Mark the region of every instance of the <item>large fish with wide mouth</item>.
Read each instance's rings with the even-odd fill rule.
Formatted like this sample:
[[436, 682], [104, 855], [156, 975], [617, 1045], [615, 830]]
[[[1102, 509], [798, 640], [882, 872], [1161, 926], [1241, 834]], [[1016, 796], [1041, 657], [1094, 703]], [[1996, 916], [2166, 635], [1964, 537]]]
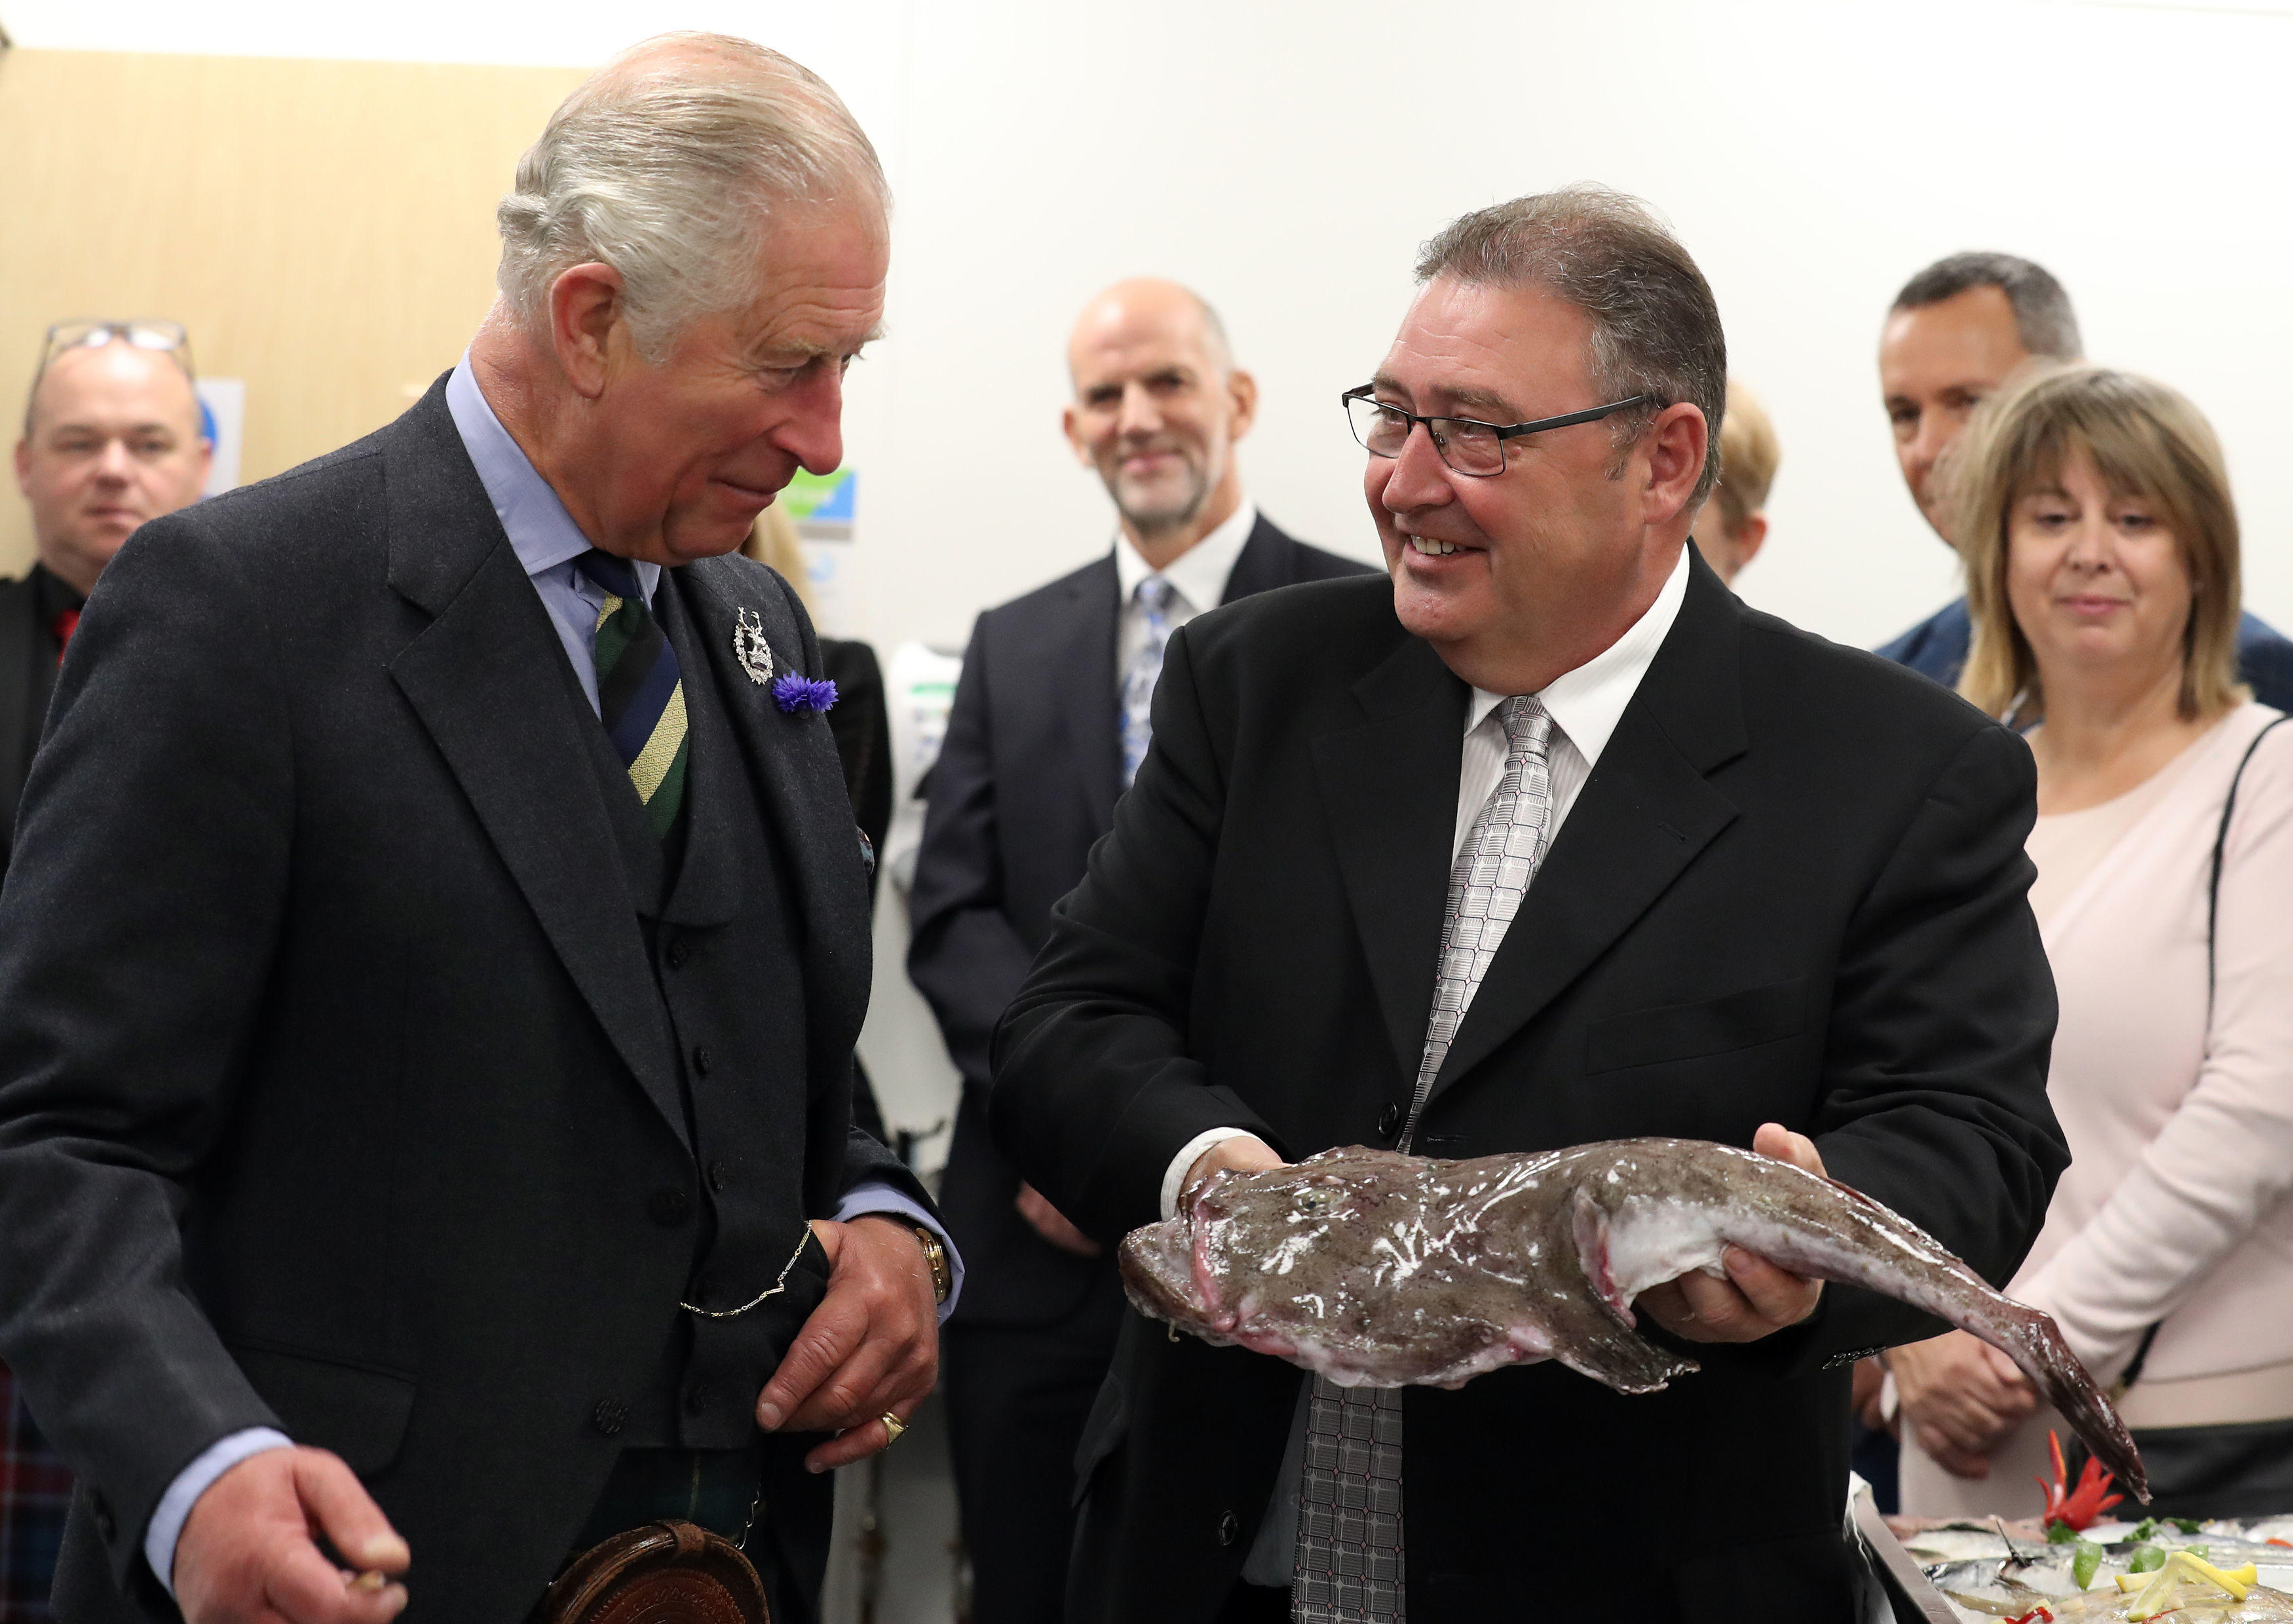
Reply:
[[1332, 1150], [1276, 1171], [1218, 1174], [1202, 1183], [1174, 1218], [1131, 1232], [1118, 1253], [1127, 1292], [1139, 1311], [1210, 1342], [1272, 1354], [1349, 1386], [1459, 1385], [1492, 1369], [1552, 1359], [1626, 1394], [1654, 1391], [1700, 1366], [1638, 1335], [1632, 1303], [1642, 1290], [1697, 1270], [1722, 1278], [1722, 1250], [1732, 1243], [1807, 1277], [1862, 1287], [1921, 1308], [2003, 1351], [2086, 1441], [2103, 1466], [2144, 1501], [2149, 1498], [2139, 1453], [2115, 1410], [2044, 1313], [2007, 1299], [1924, 1231], [1868, 1196], [1780, 1160], [1714, 1143], [1649, 1137], [1452, 1162], [1362, 1148]]

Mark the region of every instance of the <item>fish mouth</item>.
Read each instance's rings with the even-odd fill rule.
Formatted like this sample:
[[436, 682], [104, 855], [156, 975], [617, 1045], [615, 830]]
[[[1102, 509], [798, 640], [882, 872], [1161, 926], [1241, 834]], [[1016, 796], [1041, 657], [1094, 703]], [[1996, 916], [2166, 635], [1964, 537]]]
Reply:
[[1231, 1316], [1219, 1327], [1218, 1311], [1203, 1282], [1209, 1273], [1194, 1226], [1183, 1216], [1131, 1231], [1118, 1247], [1118, 1264], [1127, 1294], [1139, 1312], [1197, 1334], [1212, 1334], [1231, 1328]]

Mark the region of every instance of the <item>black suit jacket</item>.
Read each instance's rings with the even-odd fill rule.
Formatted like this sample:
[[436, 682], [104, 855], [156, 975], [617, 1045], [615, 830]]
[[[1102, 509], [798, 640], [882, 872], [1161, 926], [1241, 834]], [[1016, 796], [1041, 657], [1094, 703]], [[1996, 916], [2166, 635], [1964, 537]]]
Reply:
[[[2026, 898], [2035, 769], [2021, 741], [1924, 679], [1745, 609], [1698, 561], [1678, 618], [1563, 825], [1459, 1030], [1422, 1118], [1417, 1147], [1449, 1158], [1661, 1134], [1745, 1144], [1766, 1119], [1815, 1135], [1832, 1175], [1892, 1204], [2000, 1281], [2034, 1240], [2067, 1152], [2044, 1095], [2054, 989]], [[1106, 1242], [1156, 1217], [1160, 1180], [1178, 1148], [1211, 1126], [1246, 1127], [1291, 1157], [1383, 1138], [1386, 1112], [1407, 1104], [1425, 1033], [1453, 839], [1467, 688], [1398, 622], [1384, 583], [1350, 580], [1282, 594], [1197, 619], [1173, 639], [1156, 700], [1154, 750], [997, 1037], [993, 1126], [1025, 1176]], [[1706, 1368], [1657, 1395], [1625, 1398], [1552, 1361], [1487, 1374], [1455, 1393], [1410, 1387], [1406, 1402], [1408, 1612], [1421, 1624], [1513, 1616], [1525, 1593], [1552, 1607], [1611, 1605], [1623, 1585], [1633, 1618], [1828, 1622], [1851, 1616], [1841, 1542], [1849, 1354], [1936, 1329], [1898, 1304], [1833, 1287], [1811, 1321], [1746, 1349], [1696, 1349]], [[1273, 1359], [1165, 1334], [1132, 1313], [1082, 1449], [1086, 1502], [1071, 1592], [1072, 1620], [1209, 1620], [1238, 1571], [1273, 1489], [1300, 1377]]]
[[[820, 670], [814, 636], [785, 582], [739, 557], [668, 571], [661, 594], [688, 634], [685, 681], [723, 721], [717, 788], [688, 801], [688, 867], [704, 848], [697, 820], [762, 812], [781, 860], [724, 874], [701, 903], [725, 917], [641, 927], [594, 759], [600, 747], [558, 640], [455, 433], [440, 387], [396, 424], [320, 463], [145, 526], [110, 565], [73, 642], [30, 781], [0, 917], [0, 1346], [80, 1481], [57, 1590], [65, 1621], [173, 1617], [139, 1549], [154, 1505], [178, 1471], [223, 1434], [263, 1425], [339, 1453], [363, 1476], [416, 1553], [409, 1617], [515, 1624], [561, 1561], [681, 1337], [685, 1291], [727, 1297], [741, 1281], [694, 1281], [698, 1225], [714, 1208], [719, 1235], [751, 1166], [790, 1169], [774, 1199], [801, 1223], [865, 1177], [920, 1193], [888, 1152], [849, 1127], [851, 1056], [871, 973], [865, 884], [837, 754], [821, 719], [784, 716], [733, 662], [736, 607], [757, 611], [782, 664]], [[797, 1102], [764, 1136], [698, 1177], [679, 1052], [711, 1034], [670, 1029], [664, 976], [715, 1009], [780, 998], [802, 1076], [761, 1076], [746, 1051], [718, 1049], [709, 1085]], [[827, 1483], [796, 1468], [793, 1438], [768, 1443], [775, 1525], [797, 1529], [815, 1592]], [[768, 987], [710, 946], [795, 915], [802, 984]]]
[[20, 796], [55, 682], [58, 646], [52, 625], [57, 611], [79, 603], [79, 594], [36, 563], [24, 578], [0, 582], [0, 869], [4, 868]]
[[[1122, 781], [1116, 653], [1120, 611], [1117, 569], [1111, 554], [978, 618], [968, 646], [941, 752], [930, 777], [928, 813], [912, 893], [911, 976], [931, 1005], [965, 1084], [941, 1200], [968, 1269], [959, 1322], [1006, 1324], [1056, 1321], [1074, 1308], [1106, 1267], [1052, 1248], [1013, 1208], [1019, 1177], [986, 1131], [989, 1038], [1049, 932], [1052, 906], [1082, 878], [1091, 846], [1108, 830]], [[1300, 582], [1366, 573], [1366, 567], [1297, 541], [1260, 516], [1228, 578], [1225, 602]]]

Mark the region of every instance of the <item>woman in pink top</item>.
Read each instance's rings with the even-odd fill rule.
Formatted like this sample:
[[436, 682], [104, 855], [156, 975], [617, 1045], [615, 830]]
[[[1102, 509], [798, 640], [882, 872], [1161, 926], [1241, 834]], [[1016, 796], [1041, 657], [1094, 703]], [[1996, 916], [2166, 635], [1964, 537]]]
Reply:
[[[2061, 1012], [2048, 1091], [2073, 1151], [2039, 1239], [2007, 1291], [2055, 1316], [2071, 1346], [2103, 1381], [2120, 1381], [2143, 1353], [2121, 1408], [2144, 1448], [2159, 1512], [2208, 1515], [2293, 1510], [2293, 730], [2236, 684], [2233, 642], [2240, 610], [2238, 529], [2217, 441], [2197, 409], [2162, 384], [2083, 366], [2026, 376], [1986, 405], [1967, 434], [1957, 479], [1975, 641], [1960, 689], [1975, 705], [2026, 726], [2039, 776], [2031, 903], [2057, 979]], [[1916, 1515], [2036, 1515], [2050, 1427], [2071, 1435], [2005, 1360], [1957, 1331], [1888, 1355], [1903, 1425], [1902, 1509]]]

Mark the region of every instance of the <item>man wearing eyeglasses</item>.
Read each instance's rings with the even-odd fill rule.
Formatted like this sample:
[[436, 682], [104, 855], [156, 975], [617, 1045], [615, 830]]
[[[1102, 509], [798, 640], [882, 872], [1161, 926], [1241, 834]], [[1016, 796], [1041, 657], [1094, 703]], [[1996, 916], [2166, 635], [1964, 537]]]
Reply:
[[931, 781], [930, 810], [912, 888], [912, 977], [931, 1003], [965, 1085], [941, 1198], [968, 1265], [966, 1298], [948, 1327], [946, 1381], [953, 1457], [978, 1624], [1057, 1624], [1072, 1523], [1071, 1463], [1090, 1404], [1110, 1358], [1122, 1304], [1113, 1260], [1023, 1181], [990, 1139], [986, 1116], [988, 1038], [1050, 927], [1052, 906], [1074, 885], [1147, 747], [1150, 699], [1170, 634], [1199, 612], [1268, 589], [1364, 570], [1286, 535], [1249, 499], [1236, 450], [1256, 411], [1256, 383], [1233, 359], [1219, 318], [1195, 292], [1160, 279], [1129, 279], [1092, 299], [1076, 322], [1067, 352], [1074, 393], [1062, 421], [1074, 454], [1104, 482], [1118, 515], [1113, 550], [1061, 578], [980, 616]]
[[[1361, 1143], [1455, 1159], [1653, 1135], [1745, 1144], [1868, 1190], [1999, 1280], [2028, 1249], [2067, 1152], [2043, 1094], [2053, 989], [2025, 899], [2034, 772], [2021, 741], [1908, 672], [1806, 635], [1736, 601], [1689, 543], [1713, 481], [1726, 363], [1715, 304], [1692, 260], [1638, 204], [1583, 186], [1467, 214], [1426, 246], [1418, 295], [1373, 381], [1346, 397], [1391, 579], [1309, 586], [1202, 616], [1171, 640], [1147, 760], [997, 1035], [992, 1125], [1025, 1177], [1102, 1243], [1172, 1212], [1206, 1177]], [[1071, 1624], [1173, 1619], [1443, 1623], [1602, 1608], [1641, 1620], [1827, 1621], [1854, 1615], [1851, 1564], [1841, 1540], [1850, 1364], [1860, 1353], [1928, 1333], [1921, 1315], [1730, 1248], [1722, 1279], [1692, 1273], [1638, 1297], [1641, 1328], [1692, 1349], [1704, 1368], [1657, 1394], [1625, 1397], [1553, 1361], [1502, 1369], [1456, 1389], [1340, 1390], [1268, 1356], [1176, 1336], [1133, 1313], [1077, 1458], [1083, 1503], [1068, 1602]]]
[[[111, 557], [137, 526], [195, 502], [204, 487], [211, 456], [191, 379], [183, 329], [170, 321], [75, 321], [50, 327], [14, 456], [18, 483], [30, 507], [36, 562], [25, 578], [0, 583], [0, 872], [4, 872], [18, 805], [61, 658], [90, 590]], [[12, 1377], [0, 1365], [0, 1425], [4, 1425], [4, 1469], [0, 1471], [0, 1618], [44, 1619], [71, 1488], [69, 1472], [14, 1390]]]

